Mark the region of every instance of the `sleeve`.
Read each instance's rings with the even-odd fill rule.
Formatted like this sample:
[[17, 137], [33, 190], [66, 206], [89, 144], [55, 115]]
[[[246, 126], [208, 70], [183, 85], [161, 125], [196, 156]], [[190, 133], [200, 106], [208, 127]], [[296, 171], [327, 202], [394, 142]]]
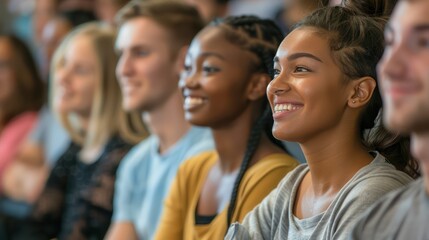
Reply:
[[134, 151], [133, 150], [125, 156], [123, 160], [120, 164], [117, 173], [117, 177], [115, 183], [115, 189], [113, 207], [113, 214], [112, 221], [115, 222], [133, 221], [133, 216], [136, 214], [133, 214], [134, 209], [131, 208], [133, 200], [134, 194], [135, 182], [133, 179], [136, 160], [138, 160]]
[[123, 147], [114, 150], [105, 155], [101, 165], [97, 167], [90, 181], [90, 187], [83, 191], [80, 206], [83, 206], [75, 211], [82, 211], [79, 218], [74, 221], [74, 228], [70, 237], [70, 239], [80, 239], [81, 232], [86, 232], [89, 233], [91, 239], [102, 239], [107, 231], [110, 224], [113, 210], [113, 204], [114, 186], [118, 165], [129, 149], [128, 147]]
[[183, 239], [185, 224], [187, 204], [191, 199], [186, 199], [186, 195], [185, 190], [187, 187], [186, 181], [186, 177], [189, 173], [187, 172], [185, 167], [186, 163], [180, 167], [177, 173], [176, 177], [172, 183], [169, 193], [165, 201], [162, 216], [157, 230], [155, 234], [155, 240], [162, 240], [167, 239], [172, 240], [177, 239], [179, 240]]

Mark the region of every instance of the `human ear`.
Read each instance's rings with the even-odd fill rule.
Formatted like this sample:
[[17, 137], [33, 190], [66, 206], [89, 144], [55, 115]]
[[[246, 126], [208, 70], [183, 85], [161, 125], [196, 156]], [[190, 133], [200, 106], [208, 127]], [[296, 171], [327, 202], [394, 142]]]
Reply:
[[269, 75], [264, 73], [256, 73], [255, 75], [254, 73], [249, 83], [247, 91], [247, 98], [252, 101], [255, 101], [265, 96], [267, 87], [271, 79]]
[[371, 77], [364, 77], [356, 80], [352, 80], [353, 88], [352, 92], [348, 100], [348, 106], [354, 108], [359, 108], [366, 105], [370, 100], [375, 89], [377, 84], [375, 79]]

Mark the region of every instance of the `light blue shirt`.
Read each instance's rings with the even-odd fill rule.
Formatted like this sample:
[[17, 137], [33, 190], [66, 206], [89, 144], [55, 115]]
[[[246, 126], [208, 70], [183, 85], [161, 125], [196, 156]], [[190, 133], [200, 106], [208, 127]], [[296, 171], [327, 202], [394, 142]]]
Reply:
[[163, 203], [172, 182], [181, 163], [187, 159], [202, 152], [215, 149], [211, 134], [209, 129], [197, 127], [193, 127], [181, 139], [164, 154], [160, 155], [158, 151], [159, 147], [159, 141], [157, 137], [151, 136], [132, 149], [122, 161], [118, 170], [115, 189], [113, 222], [132, 222], [140, 239], [151, 239], [156, 231], [162, 212]]

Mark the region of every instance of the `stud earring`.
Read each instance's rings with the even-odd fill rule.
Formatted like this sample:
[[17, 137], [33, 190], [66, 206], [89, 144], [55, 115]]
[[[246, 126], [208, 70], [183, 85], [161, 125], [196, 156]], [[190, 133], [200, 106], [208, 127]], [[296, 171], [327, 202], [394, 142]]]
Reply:
[[352, 103], [356, 103], [355, 99], [354, 101], [353, 99]]

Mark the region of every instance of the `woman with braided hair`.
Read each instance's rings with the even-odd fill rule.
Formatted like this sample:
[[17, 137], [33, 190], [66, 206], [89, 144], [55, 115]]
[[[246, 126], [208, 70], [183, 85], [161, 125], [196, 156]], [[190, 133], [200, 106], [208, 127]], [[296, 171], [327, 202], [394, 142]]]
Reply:
[[262, 203], [246, 216], [242, 224], [235, 223], [231, 227], [225, 239], [286, 239], [337, 240], [348, 239], [351, 229], [363, 211], [388, 192], [408, 184], [417, 173], [415, 162], [409, 159], [409, 142], [395, 134], [387, 132], [380, 122], [380, 114], [382, 102], [377, 85], [376, 66], [383, 53], [383, 28], [384, 20], [372, 18], [344, 7], [332, 7], [318, 10], [306, 18], [283, 40], [274, 59], [274, 78], [268, 87], [267, 91], [274, 118], [273, 135], [279, 139], [299, 142], [307, 161], [285, 177], [276, 189]]
[[280, 31], [273, 22], [250, 16], [232, 17], [212, 22], [195, 37], [187, 53], [184, 70], [179, 84], [185, 99], [184, 106], [186, 119], [194, 125], [211, 127], [217, 151], [208, 152], [195, 157], [184, 163], [179, 170], [166, 201], [162, 218], [155, 239], [222, 239], [230, 223], [242, 220], [248, 211], [254, 208], [278, 183], [288, 172], [298, 165], [297, 161], [287, 154], [279, 141], [274, 139], [271, 132], [272, 126], [272, 116], [266, 96], [266, 88], [271, 79], [272, 61], [277, 47], [283, 37]]

